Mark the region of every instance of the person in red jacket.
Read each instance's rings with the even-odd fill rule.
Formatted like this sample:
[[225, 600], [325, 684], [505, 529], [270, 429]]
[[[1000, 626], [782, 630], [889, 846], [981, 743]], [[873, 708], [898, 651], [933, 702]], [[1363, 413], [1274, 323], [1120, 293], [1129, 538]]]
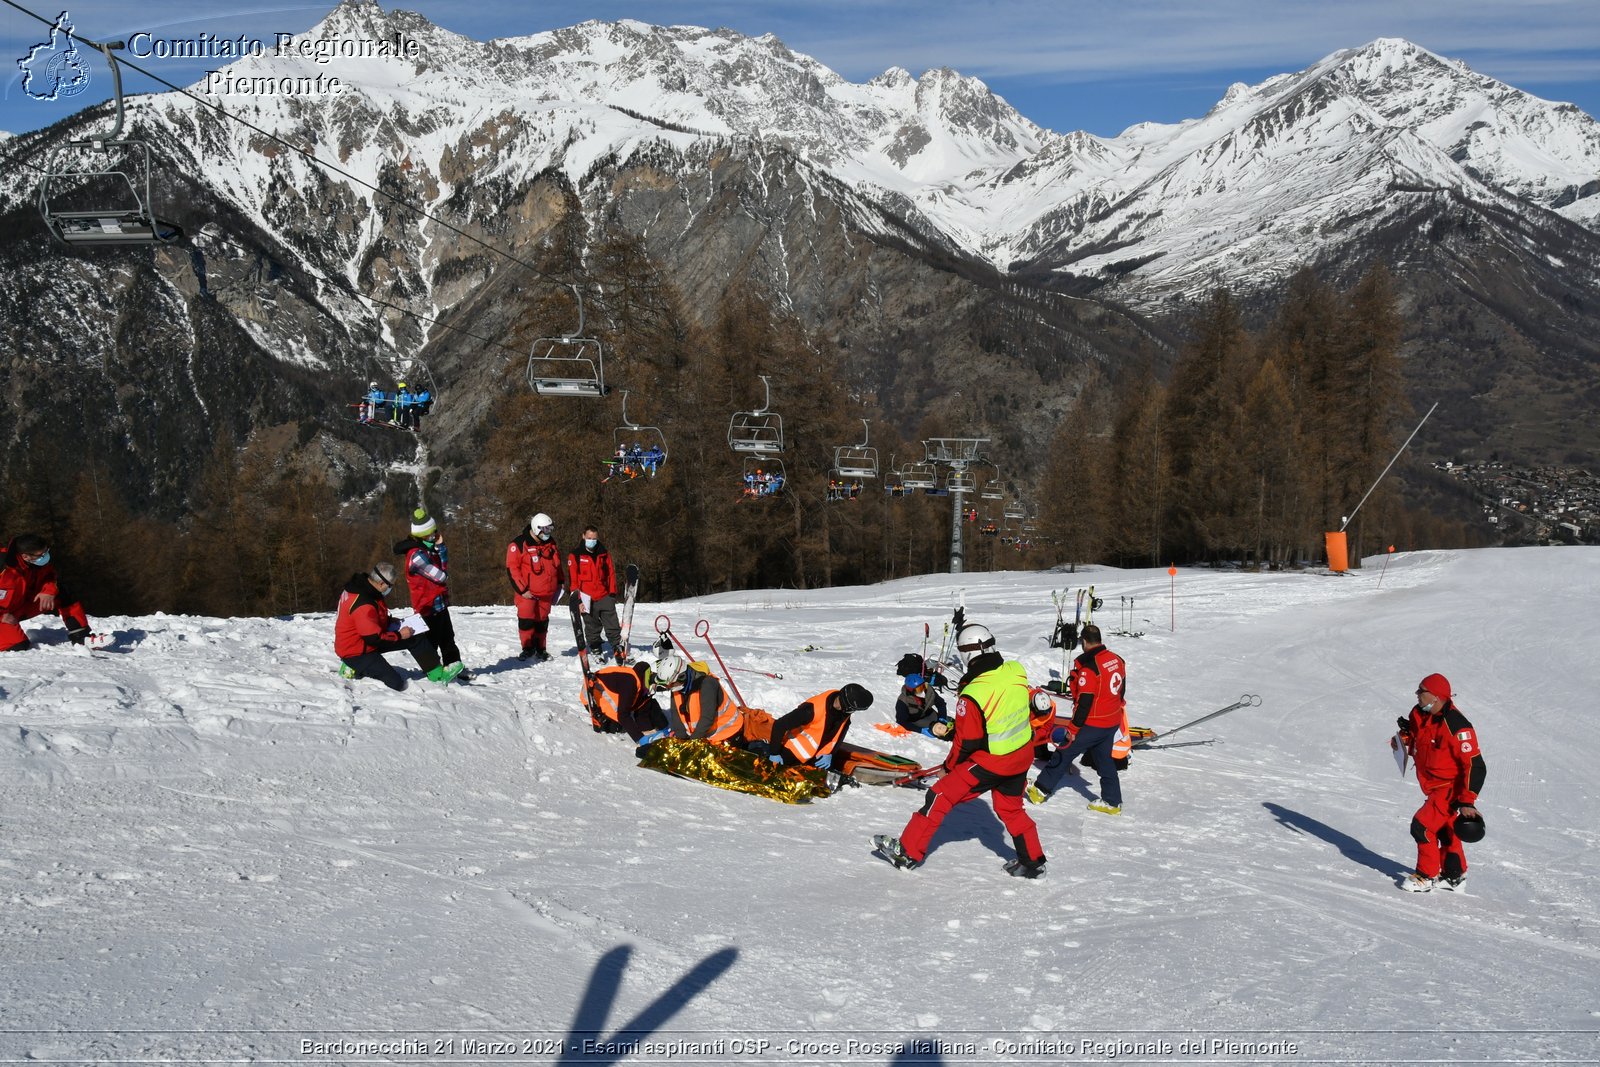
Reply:
[[394, 552], [405, 557], [405, 570], [412, 608], [425, 622], [443, 663], [460, 669], [453, 675], [463, 682], [470, 681], [472, 676], [462, 665], [460, 651], [455, 640], [453, 621], [449, 615], [448, 552], [436, 522], [423, 507], [414, 511], [410, 529], [411, 537], [396, 544]]
[[874, 836], [875, 852], [898, 868], [915, 869], [924, 862], [932, 837], [946, 815], [957, 805], [990, 793], [995, 813], [1012, 836], [1017, 855], [1004, 866], [1008, 874], [1029, 879], [1044, 877], [1046, 862], [1036, 825], [1025, 809], [1022, 796], [1033, 761], [1033, 728], [1030, 717], [1030, 691], [1022, 663], [1002, 659], [990, 630], [980, 625], [964, 625], [964, 612], [958, 611], [957, 649], [966, 670], [958, 688], [953, 744], [945, 762], [946, 774], [929, 790], [923, 808], [914, 814], [898, 839], [885, 835]]
[[1125, 718], [1126, 666], [1123, 660], [1104, 646], [1101, 629], [1093, 623], [1084, 626], [1080, 635], [1083, 651], [1076, 657], [1070, 677], [1069, 693], [1074, 708], [1072, 722], [1075, 732], [1068, 744], [1057, 748], [1029, 791], [1029, 799], [1042, 804], [1056, 791], [1078, 756], [1088, 752], [1101, 784], [1100, 798], [1088, 805], [1091, 810], [1112, 815], [1121, 814], [1122, 797], [1116, 754], [1119, 736], [1126, 738]]
[[459, 664], [447, 668], [440, 666], [435, 644], [428, 634], [414, 632], [391, 621], [385, 599], [393, 587], [396, 576], [393, 565], [384, 562], [376, 564], [367, 574], [354, 574], [341, 593], [335, 621], [334, 651], [342, 660], [341, 677], [348, 679], [367, 677], [377, 678], [393, 690], [400, 691], [407, 687], [407, 681], [383, 658], [386, 654], [402, 650], [410, 651], [419, 666], [431, 681], [446, 685], [459, 674]]
[[1480, 819], [1475, 803], [1487, 771], [1473, 726], [1453, 703], [1450, 684], [1444, 676], [1434, 672], [1423, 679], [1416, 692], [1417, 702], [1407, 717], [1399, 720], [1400, 736], [1415, 766], [1417, 781], [1427, 799], [1412, 819], [1410, 829], [1417, 846], [1416, 870], [1403, 879], [1401, 888], [1414, 892], [1426, 892], [1436, 887], [1454, 890], [1463, 883], [1468, 868], [1461, 839], [1454, 830], [1457, 817]]
[[859, 684], [849, 683], [837, 690], [824, 691], [808, 699], [773, 723], [768, 747], [770, 761], [786, 766], [801, 765], [829, 769], [835, 747], [844, 739], [854, 712], [870, 707], [874, 699], [871, 692]]
[[19, 623], [44, 614], [59, 614], [66, 626], [72, 644], [83, 644], [91, 635], [86, 616], [80, 604], [60, 588], [59, 578], [47, 541], [39, 535], [25, 532], [14, 537], [0, 558], [0, 651], [19, 651], [31, 648], [32, 643]]
[[554, 523], [549, 515], [540, 512], [530, 519], [528, 529], [507, 545], [506, 570], [514, 590], [521, 649], [517, 658], [544, 662], [552, 658], [547, 650], [549, 619], [552, 608], [565, 589], [565, 575], [559, 551], [553, 540]]
[[584, 528], [582, 544], [567, 557], [567, 586], [570, 596], [580, 597], [584, 636], [590, 657], [597, 662], [604, 663], [607, 659], [601, 643], [602, 629], [620, 663], [626, 660], [626, 650], [622, 647], [620, 622], [617, 610], [616, 595], [618, 588], [616, 572], [609, 552], [599, 539], [597, 528], [591, 525]]

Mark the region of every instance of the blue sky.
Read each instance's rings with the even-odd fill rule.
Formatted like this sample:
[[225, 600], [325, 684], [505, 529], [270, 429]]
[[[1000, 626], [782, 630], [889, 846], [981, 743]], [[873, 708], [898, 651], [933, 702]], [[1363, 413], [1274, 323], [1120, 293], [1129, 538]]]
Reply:
[[[1600, 114], [1600, 0], [1315, 0], [816, 0], [800, 3], [765, 0], [574, 0], [568, 3], [416, 0], [383, 4], [416, 10], [443, 27], [480, 39], [528, 34], [596, 18], [727, 27], [752, 35], [769, 32], [856, 82], [895, 65], [916, 73], [943, 65], [982, 79], [1033, 121], [1050, 129], [1111, 135], [1138, 121], [1174, 121], [1203, 114], [1232, 84], [1303, 68], [1333, 51], [1383, 37], [1402, 37], [1536, 95], [1574, 103], [1591, 115]], [[332, 7], [205, 0], [147, 0], [138, 4], [105, 0], [16, 0], [52, 19], [67, 5], [79, 34], [109, 39], [147, 29], [163, 37], [250, 36], [309, 29]], [[0, 4], [0, 129], [16, 132], [44, 126], [109, 93], [110, 78], [101, 60], [93, 63], [89, 88], [69, 102], [41, 103], [23, 93], [16, 61], [48, 34], [46, 26]], [[218, 63], [150, 60], [151, 68], [181, 85]], [[130, 93], [155, 88], [146, 78], [130, 73], [125, 86]]]

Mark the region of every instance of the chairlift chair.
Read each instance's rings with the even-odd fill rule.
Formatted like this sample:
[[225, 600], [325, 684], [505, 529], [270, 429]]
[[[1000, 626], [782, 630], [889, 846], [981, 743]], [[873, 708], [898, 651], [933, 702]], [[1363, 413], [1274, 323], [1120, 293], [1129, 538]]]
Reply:
[[[641, 446], [639, 450], [644, 457], [643, 463], [648, 468], [652, 467], [651, 452], [659, 448], [659, 455], [653, 459], [653, 467], [657, 469], [666, 462], [669, 452], [664, 434], [657, 426], [634, 423], [628, 418], [627, 411], [628, 390], [622, 390], [622, 424], [613, 431], [615, 449], [631, 454], [633, 445]], [[653, 469], [648, 469], [643, 473], [654, 474]]]
[[981, 499], [988, 500], [1004, 500], [1004, 487], [999, 473], [997, 469], [994, 476], [984, 480], [978, 494]]
[[957, 468], [951, 470], [946, 482], [947, 489], [952, 493], [972, 493], [976, 491], [976, 476], [971, 470]]
[[1008, 520], [1022, 519], [1026, 517], [1026, 509], [1020, 501], [1015, 500], [1005, 505], [1003, 509], [1003, 515]]
[[[143, 141], [121, 138], [125, 114], [119, 66], [111, 51], [125, 47], [123, 42], [91, 43], [105, 55], [113, 75], [116, 115], [113, 127], [102, 134], [68, 142], [51, 161], [38, 187], [38, 207], [50, 234], [67, 245], [167, 245], [183, 240], [184, 232], [177, 224], [157, 217], [153, 210], [151, 150]], [[67, 164], [70, 155], [87, 153], [108, 156], [121, 153], [121, 167], [108, 163], [97, 166]], [[107, 195], [102, 183], [109, 182], [118, 191]], [[63, 183], [73, 186], [63, 191]]]
[[867, 419], [862, 419], [864, 426], [863, 440], [859, 445], [835, 447], [834, 456], [834, 470], [840, 479], [874, 479], [878, 477], [879, 470], [877, 450], [867, 445], [870, 435], [870, 425]]
[[733, 452], [762, 458], [775, 455], [784, 451], [782, 416], [770, 410], [770, 382], [768, 376], [761, 375], [767, 393], [763, 405], [756, 410], [736, 412], [731, 418], [727, 438], [728, 445]]
[[938, 487], [937, 471], [933, 464], [924, 462], [907, 463], [898, 472], [901, 483], [907, 490], [932, 490]]
[[566, 336], [537, 338], [531, 346], [527, 369], [527, 381], [539, 396], [604, 397], [608, 391], [604, 381], [604, 360], [603, 347], [599, 339], [583, 336], [584, 318], [582, 298], [575, 284], [572, 288], [578, 307], [578, 324], [574, 333]]
[[788, 490], [788, 482], [784, 465], [780, 459], [770, 455], [750, 455], [745, 460], [741, 489], [746, 499], [772, 499]]

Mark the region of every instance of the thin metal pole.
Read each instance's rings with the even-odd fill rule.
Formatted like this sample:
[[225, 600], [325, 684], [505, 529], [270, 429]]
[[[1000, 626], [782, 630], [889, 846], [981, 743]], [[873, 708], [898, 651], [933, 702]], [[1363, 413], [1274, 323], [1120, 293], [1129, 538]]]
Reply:
[[1435, 402], [1406, 440], [1400, 447], [1384, 469], [1363, 496], [1354, 510], [1344, 518], [1340, 528], [1340, 533], [1346, 529], [1366, 500], [1389, 471], [1437, 407], [1439, 403]]

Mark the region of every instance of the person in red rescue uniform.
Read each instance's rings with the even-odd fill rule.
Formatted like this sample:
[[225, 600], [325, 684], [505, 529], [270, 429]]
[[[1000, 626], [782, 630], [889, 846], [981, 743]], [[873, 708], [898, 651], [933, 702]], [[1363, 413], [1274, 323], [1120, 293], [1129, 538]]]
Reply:
[[1479, 817], [1475, 803], [1486, 777], [1486, 767], [1473, 726], [1453, 703], [1451, 686], [1444, 676], [1434, 672], [1423, 679], [1416, 692], [1417, 702], [1407, 717], [1398, 720], [1401, 737], [1414, 763], [1417, 781], [1427, 799], [1412, 819], [1410, 829], [1417, 846], [1416, 870], [1402, 882], [1402, 888], [1415, 892], [1425, 892], [1437, 887], [1456, 889], [1464, 882], [1468, 866], [1461, 841], [1454, 831], [1456, 816]]
[[61, 590], [56, 566], [53, 562], [48, 542], [38, 534], [24, 533], [14, 537], [0, 558], [0, 651], [18, 651], [30, 649], [32, 645], [20, 622], [45, 614], [58, 614], [66, 626], [72, 644], [82, 644], [91, 634], [84, 610], [78, 602]]
[[[1009, 875], [1035, 879], [1045, 874], [1046, 860], [1035, 824], [1024, 808], [1023, 795], [1027, 774], [1033, 764], [1033, 728], [1030, 718], [1030, 689], [1022, 663], [1004, 660], [996, 650], [995, 638], [985, 626], [960, 625], [956, 646], [966, 670], [959, 684], [953, 742], [945, 763], [946, 773], [929, 791], [922, 809], [914, 814], [898, 839], [879, 834], [873, 839], [878, 852], [898, 868], [918, 868], [925, 859], [931, 839], [947, 814], [957, 805], [991, 792], [994, 811], [1013, 838], [1017, 856], [1004, 866]], [[957, 623], [964, 623], [964, 612], [958, 612]]]
[[614, 665], [601, 668], [584, 682], [585, 707], [590, 711], [592, 724], [597, 732], [608, 733], [625, 732], [637, 743], [647, 734], [664, 729], [667, 724], [666, 713], [652, 694], [653, 668], [647, 660], [631, 665]]
[[769, 745], [769, 760], [785, 766], [803, 765], [831, 769], [833, 751], [847, 733], [853, 713], [871, 706], [874, 698], [871, 692], [859, 684], [851, 683], [836, 690], [828, 690], [811, 697], [773, 723]]
[[567, 584], [570, 596], [580, 597], [584, 635], [590, 657], [602, 664], [606, 659], [601, 642], [602, 628], [613, 649], [613, 655], [622, 660], [626, 658], [626, 651], [622, 646], [616, 598], [618, 588], [616, 572], [609, 552], [599, 539], [597, 528], [590, 524], [583, 532], [583, 543], [568, 555]]
[[405, 571], [412, 609], [427, 625], [429, 635], [436, 644], [441, 662], [452, 667], [462, 667], [454, 674], [463, 682], [470, 681], [472, 675], [461, 664], [461, 653], [456, 643], [452, 620], [449, 613], [448, 552], [436, 522], [423, 507], [413, 512], [409, 538], [395, 544], [394, 552], [405, 557]]
[[443, 684], [453, 679], [460, 669], [440, 667], [435, 644], [428, 634], [397, 626], [391, 622], [385, 598], [392, 589], [396, 576], [394, 565], [382, 561], [365, 574], [354, 574], [341, 593], [335, 620], [334, 650], [342, 662], [341, 676], [347, 679], [375, 677], [393, 690], [402, 691], [407, 687], [407, 680], [383, 658], [387, 653], [408, 650], [430, 680]]
[[1079, 755], [1088, 753], [1101, 784], [1100, 798], [1088, 804], [1091, 810], [1113, 815], [1121, 813], [1122, 795], [1118, 771], [1117, 746], [1128, 743], [1125, 715], [1126, 667], [1124, 660], [1104, 646], [1101, 629], [1093, 623], [1084, 626], [1080, 635], [1083, 651], [1075, 658], [1068, 691], [1073, 705], [1072, 727], [1075, 733], [1068, 744], [1058, 748], [1040, 773], [1028, 795], [1037, 803], [1045, 802], [1057, 789]]
[[551, 658], [547, 648], [550, 612], [565, 589], [565, 574], [559, 550], [553, 540], [554, 522], [548, 514], [540, 513], [531, 517], [528, 529], [507, 545], [506, 570], [516, 594], [515, 600], [521, 649], [517, 658], [545, 662]]

